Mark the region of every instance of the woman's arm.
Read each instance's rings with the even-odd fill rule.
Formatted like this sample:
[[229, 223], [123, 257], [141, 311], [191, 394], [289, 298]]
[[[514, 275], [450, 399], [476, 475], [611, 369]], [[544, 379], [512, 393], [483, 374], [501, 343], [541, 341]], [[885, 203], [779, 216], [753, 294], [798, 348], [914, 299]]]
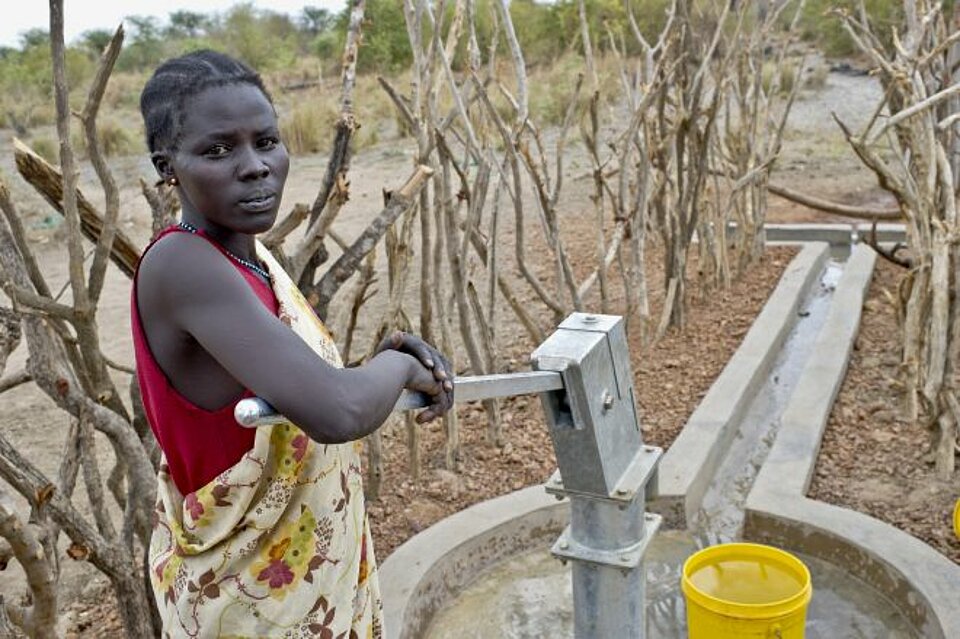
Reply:
[[404, 387], [426, 393], [436, 401], [418, 417], [422, 422], [444, 413], [452, 401], [433, 372], [409, 354], [390, 350], [379, 353], [363, 366], [349, 369], [336, 369], [317, 355], [290, 329], [269, 312], [232, 265], [202, 238], [184, 236], [155, 245], [148, 254], [149, 266], [141, 269], [137, 287], [149, 289], [152, 307], [161, 308], [172, 325], [197, 341], [234, 379], [270, 403], [314, 439], [323, 443], [338, 443], [358, 439], [377, 429], [384, 422]]

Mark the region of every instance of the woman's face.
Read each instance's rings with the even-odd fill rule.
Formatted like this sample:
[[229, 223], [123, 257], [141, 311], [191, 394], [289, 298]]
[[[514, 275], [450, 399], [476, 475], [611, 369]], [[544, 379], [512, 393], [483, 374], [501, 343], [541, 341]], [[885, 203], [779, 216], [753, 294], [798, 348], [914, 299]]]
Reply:
[[204, 90], [184, 103], [185, 114], [178, 147], [169, 157], [172, 174], [179, 182], [182, 209], [204, 217], [213, 230], [229, 231], [248, 234], [262, 233], [270, 228], [276, 219], [289, 166], [289, 156], [279, 136], [278, 122], [272, 105], [257, 87], [247, 84], [233, 84]]

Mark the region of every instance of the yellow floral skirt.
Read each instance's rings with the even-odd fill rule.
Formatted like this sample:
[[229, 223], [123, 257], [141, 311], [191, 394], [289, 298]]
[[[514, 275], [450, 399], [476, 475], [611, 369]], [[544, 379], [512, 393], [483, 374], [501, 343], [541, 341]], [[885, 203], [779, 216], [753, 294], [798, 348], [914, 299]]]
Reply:
[[[371, 536], [365, 513], [358, 443], [324, 445], [314, 442], [291, 422], [258, 428], [253, 447], [238, 463], [192, 494], [181, 496], [163, 463], [159, 475], [158, 503], [150, 551], [151, 582], [162, 618], [165, 637], [319, 637], [323, 639], [366, 639], [382, 637], [382, 608]], [[342, 365], [330, 334], [271, 255], [258, 243], [258, 256], [268, 267], [280, 307], [280, 316], [316, 353], [337, 367]]]

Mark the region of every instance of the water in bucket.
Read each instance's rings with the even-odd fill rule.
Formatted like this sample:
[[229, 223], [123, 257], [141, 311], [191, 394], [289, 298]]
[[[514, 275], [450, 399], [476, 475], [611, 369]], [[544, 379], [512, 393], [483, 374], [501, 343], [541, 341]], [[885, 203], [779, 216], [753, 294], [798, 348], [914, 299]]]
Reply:
[[806, 566], [793, 555], [773, 547], [757, 544], [731, 543], [708, 547], [692, 555], [684, 564], [682, 586], [686, 600], [689, 639], [747, 639], [752, 638], [803, 639], [807, 606], [812, 594], [810, 574]]

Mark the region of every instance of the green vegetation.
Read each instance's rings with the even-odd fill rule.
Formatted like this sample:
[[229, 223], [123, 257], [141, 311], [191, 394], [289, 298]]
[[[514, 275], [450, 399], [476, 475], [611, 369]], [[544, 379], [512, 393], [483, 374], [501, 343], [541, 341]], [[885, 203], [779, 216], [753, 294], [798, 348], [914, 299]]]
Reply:
[[[857, 54], [859, 50], [844, 29], [834, 11], [854, 12], [858, 3], [854, 0], [807, 0], [801, 19], [801, 33], [805, 40], [816, 43], [827, 57], [841, 57]], [[866, 9], [874, 26], [874, 31], [889, 43], [892, 37], [892, 31], [900, 24], [902, 16], [902, 2], [898, 0], [865, 0]]]
[[[242, 2], [217, 15], [175, 10], [164, 20], [140, 16], [127, 20], [127, 40], [104, 99], [102, 134], [105, 150], [117, 154], [142, 152], [139, 124], [125, 128], [121, 123], [140, 122], [137, 112], [139, 92], [151, 70], [166, 58], [201, 48], [216, 48], [237, 56], [261, 71], [278, 102], [285, 134], [293, 152], [306, 153], [324, 150], [336, 112], [336, 83], [349, 15], [308, 6], [296, 17], [257, 8]], [[577, 0], [512, 0], [510, 11], [531, 77], [531, 111], [542, 125], [561, 121], [583, 56]], [[357, 143], [373, 143], [380, 135], [380, 122], [394, 119], [393, 109], [374, 80], [376, 75], [390, 76], [401, 91], [407, 84], [400, 76], [413, 63], [401, 1], [395, 0], [367, 0], [361, 52], [358, 63], [360, 77], [356, 102], [363, 127]], [[48, 34], [37, 28], [21, 35], [20, 48], [0, 48], [0, 122], [22, 138], [53, 123], [51, 66]], [[608, 53], [612, 47], [636, 54], [636, 46], [622, 0], [587, 0], [586, 7], [605, 94], [615, 95], [618, 76]], [[830, 8], [850, 9], [854, 0], [808, 0], [802, 18], [802, 34], [832, 56], [853, 54], [854, 48]], [[99, 28], [84, 34], [67, 48], [67, 72], [75, 108], [81, 104], [100, 55], [113, 33]], [[665, 22], [669, 0], [632, 0], [633, 12], [641, 33], [652, 43]], [[478, 45], [486, 52], [500, 22], [494, 0], [476, 0]], [[899, 18], [899, 0], [865, 0], [878, 27], [875, 32], [889, 34]], [[715, 2], [694, 0], [695, 11], [709, 21]], [[452, 63], [456, 71], [466, 68], [466, 46], [461, 44]], [[440, 21], [444, 34], [450, 25], [454, 2], [446, 2], [447, 11]], [[500, 30], [497, 55], [504, 64], [510, 58]], [[779, 77], [781, 88], [792, 84], [791, 68]], [[422, 38], [432, 38], [432, 29], [425, 19]], [[772, 70], [765, 70], [766, 81], [772, 81]], [[50, 130], [39, 130], [37, 136], [50, 135]]]

